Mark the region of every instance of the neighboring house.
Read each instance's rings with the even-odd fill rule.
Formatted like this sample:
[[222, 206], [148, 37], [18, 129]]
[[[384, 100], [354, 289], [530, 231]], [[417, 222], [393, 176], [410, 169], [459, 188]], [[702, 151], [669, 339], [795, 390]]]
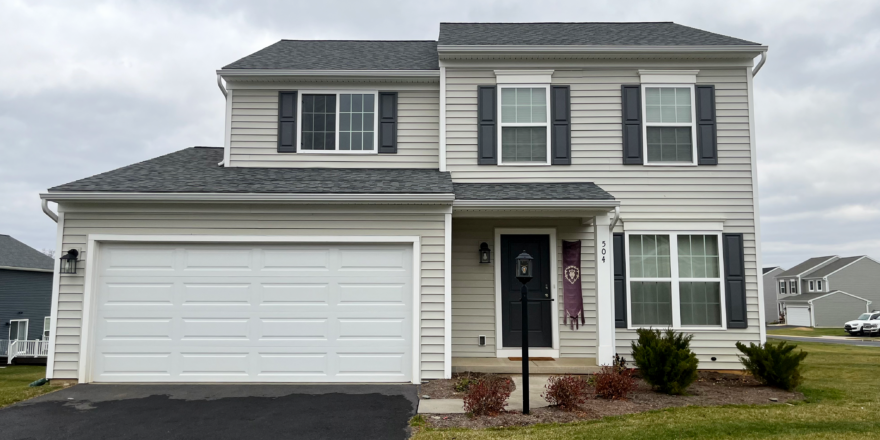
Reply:
[[[50, 355], [49, 378], [87, 382], [421, 382], [492, 360], [504, 363], [521, 354], [520, 287], [512, 271], [515, 257], [524, 250], [533, 256], [536, 275], [528, 285], [533, 298], [556, 301], [529, 303], [531, 356], [565, 358], [568, 365], [611, 364], [616, 353], [628, 356], [638, 327], [674, 328], [691, 334], [701, 368], [740, 369], [736, 341], [761, 342], [765, 338], [758, 238], [752, 77], [768, 49], [756, 43], [669, 23], [441, 23], [439, 41], [281, 41], [218, 70], [218, 83], [227, 100], [224, 148], [191, 148], [50, 189], [41, 199], [58, 202], [58, 242], [79, 252], [76, 274], [62, 274], [56, 292], [59, 317]], [[565, 312], [580, 314], [576, 288], [582, 288], [584, 322], [575, 325]], [[569, 252], [563, 265], [564, 242], [580, 244], [580, 254]], [[565, 304], [563, 282], [576, 290]]]
[[[842, 327], [845, 322], [854, 319], [860, 314], [873, 309], [880, 305], [880, 263], [867, 256], [842, 257], [833, 256], [812, 258], [790, 270], [776, 276], [777, 291], [780, 295], [780, 305], [785, 315], [787, 324], [817, 327]], [[793, 284], [801, 289], [795, 294], [790, 293]], [[812, 266], [797, 273], [793, 271], [799, 266], [805, 268]], [[788, 292], [781, 291], [787, 287]]]
[[3, 326], [0, 338], [0, 358], [6, 361], [9, 356], [10, 343], [16, 340], [23, 343], [12, 345], [19, 348], [15, 353], [32, 357], [41, 357], [45, 360], [46, 353], [43, 344], [30, 344], [38, 351], [31, 353], [24, 353], [25, 348], [24, 341], [48, 341], [51, 310], [52, 286], [54, 263], [53, 259], [7, 235], [0, 235], [0, 320]]
[[765, 322], [770, 323], [774, 323], [779, 322], [782, 311], [779, 302], [780, 296], [777, 292], [777, 281], [776, 276], [784, 272], [781, 267], [776, 266], [772, 267], [763, 267], [763, 290], [764, 304]]

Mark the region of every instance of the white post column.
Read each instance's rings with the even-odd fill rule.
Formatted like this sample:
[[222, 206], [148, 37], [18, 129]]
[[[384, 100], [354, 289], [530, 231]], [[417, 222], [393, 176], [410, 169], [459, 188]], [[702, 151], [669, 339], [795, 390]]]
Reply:
[[613, 269], [613, 243], [610, 229], [611, 219], [611, 214], [605, 214], [595, 216], [594, 227], [596, 274], [596, 293], [597, 337], [597, 365], [612, 365], [616, 351], [615, 340], [614, 296]]

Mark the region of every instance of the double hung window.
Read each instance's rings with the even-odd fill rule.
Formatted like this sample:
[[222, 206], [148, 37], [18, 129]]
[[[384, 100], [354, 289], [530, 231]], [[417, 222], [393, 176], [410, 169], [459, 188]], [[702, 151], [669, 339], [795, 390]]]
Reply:
[[809, 291], [811, 292], [815, 291], [815, 282], [812, 280], [810, 280], [809, 283]]
[[721, 328], [724, 322], [723, 287], [721, 275], [720, 234], [659, 233], [655, 234], [629, 234], [627, 244], [629, 288], [630, 327]]
[[376, 123], [377, 103], [376, 92], [356, 92], [312, 93], [305, 91], [301, 93], [300, 114], [301, 152], [375, 153], [377, 149]]
[[550, 145], [549, 114], [549, 86], [499, 86], [500, 130], [501, 164], [536, 165], [550, 165], [549, 149]]
[[819, 292], [823, 291], [823, 285], [822, 280], [817, 280], [816, 283], [816, 287]]
[[644, 128], [646, 164], [676, 165], [696, 165], [695, 140], [696, 136], [694, 120], [695, 120], [694, 85], [643, 85], [643, 96], [645, 121]]
[[789, 283], [790, 289], [790, 293], [793, 294], [797, 294], [798, 292], [797, 280], [791, 280]]
[[785, 294], [786, 292], [786, 283], [784, 280], [780, 280], [779, 283], [779, 293], [781, 294]]
[[51, 325], [51, 317], [44, 317], [43, 331], [42, 338], [44, 340], [49, 340]]

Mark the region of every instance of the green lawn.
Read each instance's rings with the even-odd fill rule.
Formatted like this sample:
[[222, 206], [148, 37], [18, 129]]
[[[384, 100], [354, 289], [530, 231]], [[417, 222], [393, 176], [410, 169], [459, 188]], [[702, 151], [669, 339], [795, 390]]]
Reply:
[[768, 335], [777, 335], [798, 336], [809, 337], [832, 336], [852, 336], [843, 330], [843, 328], [812, 328], [802, 327], [792, 328], [774, 329], [771, 327], [768, 331]]
[[47, 384], [40, 387], [28, 387], [29, 384], [41, 378], [45, 377], [46, 370], [46, 366], [16, 365], [12, 365], [0, 370], [0, 408], [16, 402], [38, 396], [62, 388], [58, 386], [53, 387]]
[[524, 428], [508, 428], [473, 431], [465, 430], [425, 430], [414, 436], [415, 440], [454, 439], [459, 440], [482, 439], [628, 439], [719, 438], [754, 439], [763, 438], [808, 439], [849, 438], [873, 437], [880, 428], [880, 348], [811, 343], [798, 343], [809, 354], [805, 361], [805, 383], [798, 389], [806, 395], [806, 401], [792, 406], [778, 404], [754, 406], [696, 407], [671, 409], [564, 425], [540, 425]]

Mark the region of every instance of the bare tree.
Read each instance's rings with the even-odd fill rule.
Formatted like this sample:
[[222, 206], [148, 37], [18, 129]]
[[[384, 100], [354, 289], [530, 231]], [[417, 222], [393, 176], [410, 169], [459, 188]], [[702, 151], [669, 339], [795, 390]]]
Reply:
[[51, 258], [54, 258], [55, 252], [55, 250], [43, 249], [42, 248], [41, 252]]

